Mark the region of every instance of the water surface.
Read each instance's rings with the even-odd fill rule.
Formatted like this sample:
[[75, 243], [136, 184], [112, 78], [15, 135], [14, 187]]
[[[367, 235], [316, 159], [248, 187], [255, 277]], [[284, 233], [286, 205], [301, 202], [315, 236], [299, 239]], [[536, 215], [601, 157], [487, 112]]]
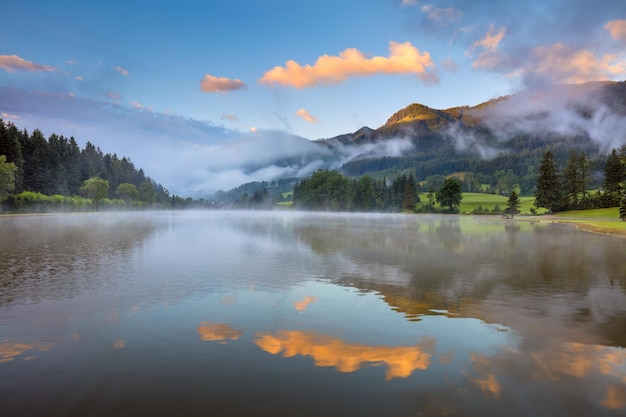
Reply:
[[0, 414], [12, 416], [210, 415], [231, 416], [291, 415], [386, 416], [624, 416], [626, 409], [626, 239], [588, 233], [566, 225], [430, 216], [237, 212], [217, 211], [101, 214], [0, 218]]

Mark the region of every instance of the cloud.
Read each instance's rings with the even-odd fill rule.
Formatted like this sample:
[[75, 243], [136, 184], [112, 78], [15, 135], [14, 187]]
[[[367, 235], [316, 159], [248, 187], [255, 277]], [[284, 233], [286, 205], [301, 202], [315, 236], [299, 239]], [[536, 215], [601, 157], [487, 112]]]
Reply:
[[574, 50], [560, 43], [550, 46], [541, 46], [534, 48], [524, 72], [534, 77], [539, 77], [543, 80], [554, 82], [575, 83], [581, 83], [589, 81], [606, 80], [626, 72], [626, 63], [613, 54], [606, 54], [600, 57], [596, 56], [588, 49]]
[[506, 27], [501, 27], [496, 34], [494, 33], [495, 29], [493, 25], [491, 25], [485, 37], [474, 42], [471, 48], [471, 52], [477, 49], [482, 50], [476, 59], [473, 63], [473, 68], [493, 68], [499, 66], [503, 59], [497, 54], [498, 46], [505, 36], [506, 32]]
[[498, 33], [494, 34], [495, 27], [492, 24], [484, 38], [477, 41], [473, 43], [473, 48], [481, 47], [489, 51], [494, 52], [496, 51], [499, 44], [505, 36], [506, 32], [506, 27], [501, 27], [498, 31]]
[[612, 38], [619, 41], [626, 42], [626, 20], [614, 20], [608, 22], [604, 27], [610, 34]]
[[206, 73], [200, 83], [201, 85], [201, 90], [205, 92], [219, 92], [224, 93], [243, 89], [247, 89], [247, 85], [242, 81], [238, 79], [231, 79], [224, 77], [217, 77], [207, 74]]
[[386, 380], [397, 378], [407, 378], [417, 370], [426, 370], [430, 366], [432, 354], [436, 341], [432, 339], [424, 339], [419, 344], [412, 346], [374, 346], [349, 343], [341, 339], [312, 332], [279, 330], [276, 335], [259, 333], [255, 341], [256, 345], [263, 350], [274, 355], [282, 353], [283, 357], [293, 357], [299, 355], [312, 357], [316, 367], [334, 367], [338, 372], [347, 373], [355, 372], [368, 363], [383, 364], [387, 367]]
[[76, 76], [75, 79], [79, 81], [83, 81], [84, 79], [84, 77], [82, 76]]
[[207, 322], [203, 322], [198, 326], [197, 331], [202, 341], [215, 341], [236, 340], [240, 338], [243, 333], [242, 330], [235, 329], [227, 324]]
[[225, 114], [223, 113], [221, 117], [221, 120], [225, 120], [237, 122], [239, 121], [239, 119], [236, 115], [232, 114]]
[[[626, 120], [621, 113], [609, 108], [604, 101], [602, 83], [590, 86], [544, 85], [509, 97], [496, 103], [485, 112], [479, 112], [479, 116], [496, 137], [505, 140], [521, 133], [530, 133], [542, 135], [549, 132], [567, 136], [586, 136], [598, 144], [603, 153], [626, 144]], [[479, 143], [476, 138], [458, 135], [459, 146], [474, 147]], [[481, 151], [489, 151], [486, 157], [492, 155], [489, 149], [477, 149]]]
[[111, 98], [112, 99], [117, 100], [121, 99], [121, 95], [111, 91], [107, 93], [107, 97]]
[[12, 119], [16, 120], [20, 118], [20, 117], [14, 114], [11, 114], [6, 112], [2, 112], [1, 114], [0, 112], [0, 117], [1, 117], [5, 119]]
[[129, 76], [129, 71], [119, 66], [114, 66], [113, 69], [117, 72], [125, 76]]
[[422, 6], [421, 11], [427, 14], [428, 18], [435, 21], [439, 23], [444, 23], [452, 21], [457, 19], [462, 16], [463, 12], [456, 8], [451, 6], [446, 8], [442, 8], [429, 4]]
[[253, 126], [249, 128], [250, 132], [255, 133], [258, 131], [258, 128], [254, 126]]
[[19, 343], [8, 340], [0, 343], [0, 363], [9, 362], [26, 353], [35, 350], [42, 352], [49, 350], [53, 345], [48, 343], [43, 342], [23, 343]]
[[452, 45], [455, 41], [459, 33], [466, 33], [470, 32], [470, 28], [468, 27], [462, 27], [454, 29], [452, 38], [450, 39], [449, 44], [450, 45]]
[[110, 99], [96, 100], [60, 94], [27, 91], [11, 87], [0, 87], [0, 113], [15, 116], [21, 129], [40, 129], [46, 136], [54, 133], [68, 137], [73, 135], [81, 147], [89, 141], [101, 148], [104, 153], [112, 153], [129, 158], [149, 176], [177, 195], [196, 198], [205, 197], [218, 190], [228, 190], [250, 181], [270, 181], [283, 178], [304, 178], [321, 168], [336, 169], [351, 160], [370, 157], [398, 156], [413, 148], [410, 139], [391, 139], [380, 142], [358, 145], [344, 145], [328, 142], [315, 142], [288, 133], [254, 128], [250, 133], [225, 128], [210, 121], [193, 119], [161, 112], [152, 112], [119, 103]]
[[311, 115], [308, 111], [303, 108], [300, 108], [296, 113], [297, 116], [301, 118], [310, 123], [319, 123], [319, 119]]
[[451, 72], [456, 73], [458, 72], [458, 65], [450, 58], [447, 59], [441, 63], [442, 67]]
[[305, 311], [308, 307], [309, 304], [313, 303], [317, 300], [317, 296], [305, 296], [303, 300], [294, 302], [293, 304], [295, 309], [300, 312], [301, 312]]
[[405, 5], [409, 6], [416, 5], [418, 4], [418, 0], [402, 0], [402, 4]]
[[64, 62], [69, 65], [74, 65], [78, 64], [78, 61], [74, 60], [68, 60]]
[[26, 60], [16, 55], [0, 55], [0, 68], [4, 69], [5, 71], [10, 73], [18, 71], [39, 72], [50, 72], [55, 71], [55, 68], [50, 66], [37, 64]]
[[135, 109], [141, 110], [145, 108], [144, 107], [141, 103], [135, 101], [131, 101], [129, 104]]
[[435, 73], [429, 70], [434, 64], [428, 52], [421, 52], [409, 42], [399, 43], [391, 41], [389, 45], [390, 52], [389, 57], [376, 56], [369, 58], [355, 48], [347, 48], [337, 56], [324, 55], [318, 58], [314, 65], [301, 65], [292, 60], [286, 62], [284, 67], [278, 66], [266, 72], [259, 81], [264, 84], [290, 86], [298, 89], [308, 87], [337, 84], [357, 76], [361, 77], [379, 74], [415, 74], [427, 85], [439, 82]]

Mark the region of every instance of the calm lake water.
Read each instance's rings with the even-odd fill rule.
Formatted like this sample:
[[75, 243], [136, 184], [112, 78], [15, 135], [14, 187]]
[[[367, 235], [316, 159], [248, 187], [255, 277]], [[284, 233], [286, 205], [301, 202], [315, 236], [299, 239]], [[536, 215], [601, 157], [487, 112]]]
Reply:
[[0, 218], [0, 416], [15, 416], [622, 416], [626, 415], [626, 239], [587, 233], [566, 225], [435, 216], [236, 212], [206, 212], [71, 215]]

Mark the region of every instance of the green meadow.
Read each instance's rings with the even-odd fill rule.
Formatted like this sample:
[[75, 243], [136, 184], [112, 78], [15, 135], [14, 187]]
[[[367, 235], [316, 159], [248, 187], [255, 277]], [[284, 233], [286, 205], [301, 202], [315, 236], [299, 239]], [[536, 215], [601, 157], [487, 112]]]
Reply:
[[[463, 193], [463, 198], [461, 202], [460, 209], [460, 214], [471, 214], [476, 210], [482, 207], [483, 210], [487, 209], [491, 211], [497, 206], [503, 211], [505, 210], [507, 206], [508, 196], [503, 196], [494, 194], [478, 193]], [[519, 197], [521, 203], [520, 212], [521, 215], [532, 215], [531, 208], [534, 208], [534, 202], [535, 198], [532, 196]], [[421, 201], [417, 206], [418, 208], [423, 205], [428, 203], [428, 193], [421, 193], [419, 196]], [[536, 209], [536, 214], [544, 214], [548, 212], [544, 209]]]

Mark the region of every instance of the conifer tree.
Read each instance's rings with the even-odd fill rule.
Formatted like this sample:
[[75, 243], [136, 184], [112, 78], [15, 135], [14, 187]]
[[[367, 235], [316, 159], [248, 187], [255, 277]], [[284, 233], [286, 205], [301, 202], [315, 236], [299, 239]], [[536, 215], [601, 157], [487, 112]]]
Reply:
[[513, 218], [515, 214], [519, 214], [520, 212], [521, 202], [516, 192], [517, 191], [512, 191], [508, 199], [507, 204], [507, 208], [505, 209], [505, 213], [512, 218]]
[[548, 150], [543, 157], [539, 168], [534, 205], [538, 208], [542, 207], [547, 209], [551, 213], [558, 211], [563, 207], [562, 185], [557, 173], [555, 166], [553, 153]]
[[621, 194], [623, 185], [622, 183], [626, 176], [624, 166], [619, 155], [618, 154], [616, 149], [613, 149], [607, 158], [604, 172], [605, 176], [604, 181], [604, 189], [611, 203], [617, 205], [619, 202], [619, 197]]
[[405, 184], [404, 192], [404, 196], [403, 200], [402, 205], [403, 210], [407, 210], [411, 212], [415, 212], [416, 203], [418, 199], [416, 187], [416, 183], [413, 174], [410, 174]]

